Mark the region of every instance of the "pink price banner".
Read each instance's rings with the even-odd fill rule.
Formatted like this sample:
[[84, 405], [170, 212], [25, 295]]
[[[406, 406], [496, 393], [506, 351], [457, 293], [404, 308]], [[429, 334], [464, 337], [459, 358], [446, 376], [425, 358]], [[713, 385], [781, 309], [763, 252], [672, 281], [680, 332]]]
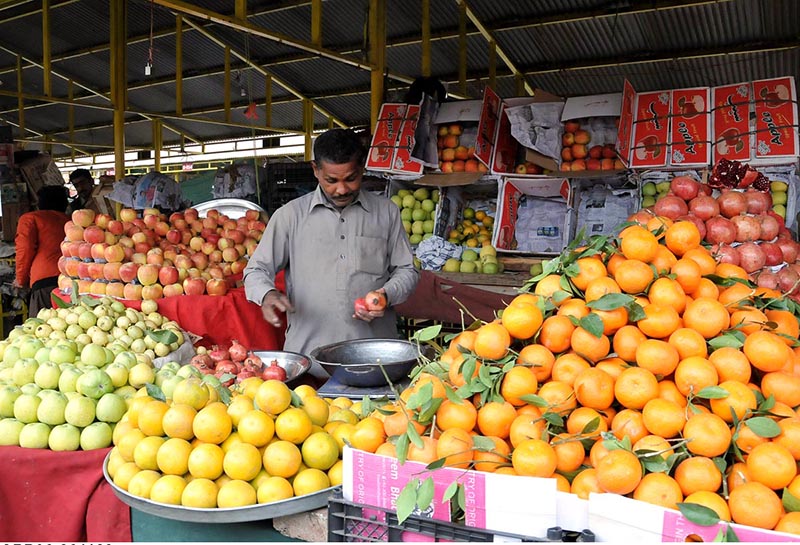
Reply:
[[761, 158], [798, 156], [798, 123], [797, 98], [794, 77], [785, 77], [776, 79], [753, 81], [753, 92], [755, 103], [755, 158]]
[[713, 158], [715, 162], [723, 158], [730, 160], [746, 161], [750, 159], [751, 150], [749, 128], [749, 119], [752, 106], [749, 82], [713, 88], [712, 132], [713, 138]]
[[674, 166], [696, 165], [701, 166], [708, 165], [710, 161], [710, 148], [709, 144], [711, 128], [710, 111], [710, 88], [693, 88], [687, 89], [673, 90], [671, 108], [672, 113], [670, 142], [671, 146], [670, 164]]
[[[714, 542], [721, 531], [725, 535], [728, 524], [723, 522], [710, 526], [702, 526], [692, 523], [677, 511], [665, 510], [663, 518], [662, 535], [662, 542], [684, 542], [689, 541], [690, 536], [700, 537], [703, 542]], [[797, 542], [797, 536], [749, 527], [745, 527], [738, 525], [732, 525], [732, 529], [740, 542]]]

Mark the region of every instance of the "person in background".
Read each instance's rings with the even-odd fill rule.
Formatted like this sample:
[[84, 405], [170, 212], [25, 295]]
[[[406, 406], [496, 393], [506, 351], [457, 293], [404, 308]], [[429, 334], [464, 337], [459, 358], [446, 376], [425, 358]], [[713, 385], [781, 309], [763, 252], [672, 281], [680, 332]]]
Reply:
[[20, 288], [30, 288], [29, 316], [36, 316], [40, 308], [51, 308], [50, 294], [56, 286], [59, 272], [57, 264], [61, 254], [60, 244], [64, 239], [64, 226], [70, 218], [64, 213], [68, 205], [68, 190], [63, 186], [43, 186], [38, 193], [38, 210], [26, 213], [21, 216], [18, 223], [15, 241], [16, 253], [16, 278], [13, 286]]
[[[319, 183], [315, 191], [292, 200], [274, 213], [262, 238], [244, 270], [245, 293], [248, 300], [261, 306], [265, 320], [276, 328], [282, 324], [277, 312], [287, 312], [287, 326], [284, 350], [306, 354], [318, 347], [340, 341], [364, 338], [397, 338], [398, 334], [394, 305], [404, 302], [415, 289], [418, 279], [408, 238], [403, 228], [398, 207], [387, 198], [365, 191], [360, 191], [366, 151], [358, 136], [350, 129], [332, 129], [319, 136], [314, 143], [313, 171]], [[354, 309], [354, 301], [372, 290], [383, 292], [388, 302], [385, 310]], [[286, 295], [275, 289], [275, 276], [281, 270], [285, 271]], [[319, 379], [326, 379], [329, 375], [316, 363], [309, 372]]]
[[94, 180], [89, 170], [80, 168], [70, 173], [69, 180], [75, 188], [77, 194], [70, 204], [67, 210], [68, 214], [76, 210], [86, 208], [90, 200], [94, 185]]

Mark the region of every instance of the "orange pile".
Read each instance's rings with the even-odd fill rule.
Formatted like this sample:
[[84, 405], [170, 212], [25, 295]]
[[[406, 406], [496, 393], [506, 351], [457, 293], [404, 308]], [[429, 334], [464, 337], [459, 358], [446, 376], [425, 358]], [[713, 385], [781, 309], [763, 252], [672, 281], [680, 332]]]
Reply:
[[[698, 503], [715, 511], [722, 520], [800, 534], [800, 514], [785, 512], [780, 496], [788, 492], [800, 499], [800, 351], [796, 347], [800, 324], [778, 291], [749, 287], [743, 268], [718, 262], [700, 245], [701, 237], [694, 224], [654, 217], [628, 227], [596, 253], [582, 248], [564, 251], [554, 274], [543, 274], [532, 292], [518, 295], [493, 322], [459, 333], [401, 396], [395, 415], [383, 418], [388, 442], [375, 450], [395, 455], [395, 441], [405, 433], [410, 419], [421, 436], [423, 448], [410, 441], [407, 458], [428, 463], [445, 457], [445, 465], [500, 473], [557, 478], [559, 488], [587, 499], [589, 492], [613, 492], [670, 508], [681, 502]], [[494, 385], [473, 396], [468, 387], [482, 382]], [[424, 419], [424, 410], [437, 407], [434, 419]]]

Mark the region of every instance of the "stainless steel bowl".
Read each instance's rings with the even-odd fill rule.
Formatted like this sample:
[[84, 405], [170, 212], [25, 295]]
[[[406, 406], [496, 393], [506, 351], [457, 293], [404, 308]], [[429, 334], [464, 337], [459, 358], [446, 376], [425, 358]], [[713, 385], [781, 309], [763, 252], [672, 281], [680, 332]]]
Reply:
[[393, 383], [403, 380], [418, 362], [420, 354], [418, 345], [409, 341], [397, 339], [361, 339], [344, 341], [316, 348], [310, 354], [312, 361], [319, 363], [331, 376], [346, 385], [360, 387], [387, 386], [387, 377]]
[[230, 198], [220, 198], [200, 203], [194, 206], [200, 217], [205, 217], [209, 209], [215, 209], [233, 219], [237, 219], [243, 217], [247, 210], [258, 210], [261, 214], [265, 210], [257, 204], [244, 199]]
[[279, 366], [285, 370], [287, 375], [285, 382], [288, 384], [296, 380], [307, 372], [311, 366], [311, 360], [303, 354], [293, 352], [292, 351], [254, 351], [253, 353], [260, 358], [265, 366], [270, 365], [273, 360], [277, 360]]

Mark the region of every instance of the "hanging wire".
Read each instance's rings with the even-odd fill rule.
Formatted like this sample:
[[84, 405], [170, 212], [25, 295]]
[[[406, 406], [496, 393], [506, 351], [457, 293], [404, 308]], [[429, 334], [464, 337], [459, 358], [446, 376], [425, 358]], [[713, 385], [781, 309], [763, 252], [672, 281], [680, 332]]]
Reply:
[[[251, 128], [251, 141], [253, 141], [253, 162], [255, 175], [256, 189], [256, 198], [259, 205], [261, 204], [261, 190], [258, 158], [256, 154], [255, 142], [255, 116], [248, 116]], [[246, 81], [248, 101], [248, 109], [253, 101], [251, 69], [248, 69], [246, 75]], [[244, 37], [245, 57], [248, 66], [251, 61], [249, 42], [249, 33], [245, 33]]]
[[152, 68], [154, 61], [153, 57], [154, 47], [154, 7], [155, 3], [154, 0], [150, 0], [150, 22], [149, 45], [148, 54], [147, 69]]

